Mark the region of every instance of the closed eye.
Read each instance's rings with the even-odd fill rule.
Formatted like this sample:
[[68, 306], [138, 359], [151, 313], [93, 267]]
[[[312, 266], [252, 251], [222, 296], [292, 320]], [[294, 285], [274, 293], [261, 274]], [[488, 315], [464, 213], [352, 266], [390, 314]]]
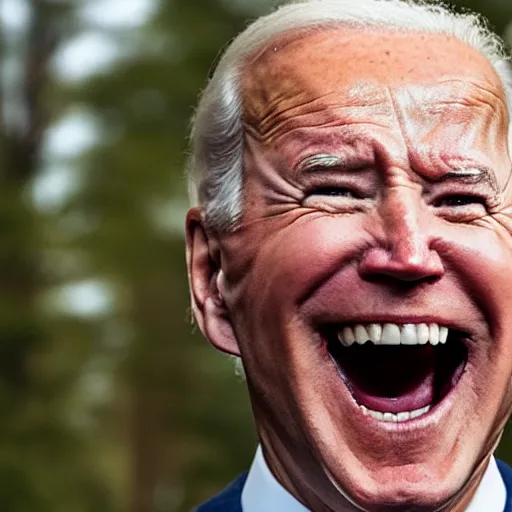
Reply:
[[361, 196], [349, 188], [343, 187], [329, 186], [331, 187], [319, 187], [314, 189], [310, 191], [308, 195], [314, 195], [334, 197], [358, 198]]
[[481, 205], [486, 207], [486, 200], [484, 197], [468, 194], [449, 194], [451, 195], [446, 195], [439, 198], [433, 203], [433, 206], [438, 207], [464, 207], [470, 205]]
[[371, 207], [372, 197], [370, 193], [361, 187], [343, 184], [325, 185], [313, 186], [305, 192], [305, 196], [302, 202], [302, 206], [331, 213], [349, 214], [364, 211]]

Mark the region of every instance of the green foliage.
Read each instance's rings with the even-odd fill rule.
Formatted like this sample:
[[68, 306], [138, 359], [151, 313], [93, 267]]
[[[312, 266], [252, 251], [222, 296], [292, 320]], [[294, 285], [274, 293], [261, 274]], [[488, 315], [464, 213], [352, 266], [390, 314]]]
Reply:
[[[82, 186], [57, 217], [85, 218], [86, 230], [71, 234], [66, 249], [86, 256], [88, 275], [107, 279], [117, 292], [115, 311], [105, 322], [123, 325], [130, 335], [121, 335], [122, 350], [115, 356], [115, 389], [110, 407], [118, 407], [119, 417], [102, 417], [99, 433], [102, 446], [114, 441], [118, 448], [112, 456], [118, 465], [107, 462], [108, 474], [119, 507], [139, 512], [153, 510], [187, 510], [223, 486], [251, 461], [255, 443], [248, 402], [243, 385], [236, 380], [232, 364], [214, 351], [193, 331], [188, 316], [188, 292], [184, 262], [183, 225], [185, 209], [185, 182], [183, 174], [188, 126], [198, 92], [204, 85], [209, 68], [218, 51], [245, 23], [244, 17], [223, 7], [219, 2], [195, 3], [177, 1], [162, 3], [157, 15], [136, 36], [136, 51], [116, 67], [87, 81], [64, 88], [62, 93], [69, 101], [81, 104], [94, 116], [101, 137], [97, 145], [74, 165], [79, 166]], [[112, 439], [112, 422], [125, 422], [120, 439]], [[106, 347], [99, 345], [93, 358], [99, 358]]]
[[[249, 465], [256, 443], [245, 386], [235, 377], [232, 362], [212, 350], [190, 324], [182, 229], [186, 205], [184, 169], [189, 121], [198, 95], [221, 48], [264, 6], [263, 2], [236, 8], [222, 0], [177, 0], [160, 2], [155, 15], [141, 28], [131, 32], [103, 29], [128, 55], [110, 67], [84, 81], [63, 82], [50, 73], [52, 58], [62, 45], [83, 30], [77, 12], [80, 3], [31, 0], [33, 20], [23, 47], [3, 45], [27, 72], [20, 87], [29, 126], [25, 132], [6, 123], [2, 126], [0, 226], [0, 411], [0, 504], [5, 511], [183, 512], [220, 489]], [[62, 163], [43, 160], [42, 141], [49, 126], [72, 107], [79, 108], [95, 120], [98, 135], [96, 145], [85, 152]], [[30, 189], [48, 165], [64, 165], [77, 187], [61, 207], [38, 211], [30, 199]], [[66, 286], [82, 279], [103, 282], [114, 300], [98, 314], [79, 317], [60, 298]], [[482, 10], [500, 32], [512, 15], [509, 1], [476, 1], [457, 4]], [[508, 433], [499, 452], [507, 459], [512, 451]]]

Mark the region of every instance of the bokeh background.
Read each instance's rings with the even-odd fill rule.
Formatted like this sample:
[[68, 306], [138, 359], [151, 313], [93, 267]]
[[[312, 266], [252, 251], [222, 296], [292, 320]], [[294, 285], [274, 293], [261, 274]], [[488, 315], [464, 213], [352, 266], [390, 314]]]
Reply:
[[[256, 442], [245, 386], [235, 374], [232, 362], [214, 351], [191, 326], [184, 259], [183, 222], [187, 204], [184, 165], [187, 149], [187, 131], [194, 104], [220, 49], [252, 19], [278, 3], [268, 0], [0, 0], [0, 133], [0, 510], [15, 512], [184, 512], [214, 493], [250, 464]], [[512, 2], [508, 0], [466, 0], [456, 5], [485, 13], [494, 28], [512, 44]], [[504, 459], [512, 462], [512, 435], [506, 433], [499, 452]]]

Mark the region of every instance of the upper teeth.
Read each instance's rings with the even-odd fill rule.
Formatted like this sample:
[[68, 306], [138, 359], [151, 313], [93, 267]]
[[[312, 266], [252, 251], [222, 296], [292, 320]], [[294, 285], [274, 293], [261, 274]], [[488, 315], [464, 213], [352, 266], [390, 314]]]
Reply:
[[338, 332], [338, 340], [345, 346], [349, 346], [356, 342], [359, 344], [363, 344], [369, 341], [377, 345], [422, 345], [428, 343], [435, 345], [446, 342], [448, 334], [448, 328], [435, 323], [427, 324], [407, 324], [401, 325], [389, 323], [383, 324], [378, 324], [377, 323], [364, 325], [358, 324], [352, 327], [347, 325]]

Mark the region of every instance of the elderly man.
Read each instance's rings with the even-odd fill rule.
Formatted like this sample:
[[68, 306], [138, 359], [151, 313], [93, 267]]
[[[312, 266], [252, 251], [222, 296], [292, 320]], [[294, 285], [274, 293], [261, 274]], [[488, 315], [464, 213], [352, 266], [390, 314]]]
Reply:
[[204, 336], [219, 350], [242, 357], [260, 443], [252, 469], [198, 511], [290, 512], [305, 511], [512, 511], [512, 470], [492, 457], [512, 407], [512, 242], [511, 125], [512, 75], [501, 43], [475, 15], [456, 15], [442, 7], [395, 0], [308, 0], [287, 5], [249, 26], [227, 49], [199, 102], [192, 135], [191, 190], [196, 204], [187, 215], [187, 257], [194, 315]]

